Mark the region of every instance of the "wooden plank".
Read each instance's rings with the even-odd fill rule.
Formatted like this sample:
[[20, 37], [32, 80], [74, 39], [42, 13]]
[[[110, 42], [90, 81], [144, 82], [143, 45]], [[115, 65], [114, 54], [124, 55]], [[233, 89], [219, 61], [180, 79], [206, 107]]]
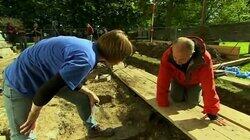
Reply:
[[211, 45], [206, 45], [210, 48], [212, 48], [217, 50], [221, 55], [227, 57], [225, 58], [233, 59], [237, 59], [239, 58], [240, 48], [241, 47], [233, 47], [227, 46]]
[[[208, 123], [210, 122], [199, 119], [204, 115], [201, 113], [202, 108], [197, 106], [195, 109], [186, 109], [181, 106], [175, 104], [168, 108], [162, 108], [158, 107], [155, 103], [155, 94], [156, 88], [155, 90], [156, 85], [154, 79], [148, 80], [149, 78], [143, 72], [143, 75], [139, 75], [138, 72], [134, 72], [129, 68], [122, 68], [119, 66], [115, 66], [114, 73], [142, 98], [149, 104], [177, 127], [190, 137], [194, 139], [206, 139], [207, 137], [217, 139], [236, 139], [240, 138], [245, 139], [250, 139], [249, 131], [227, 120], [228, 125], [224, 127], [218, 126], [212, 123]], [[234, 133], [230, 132], [234, 131]]]
[[0, 48], [0, 56], [4, 58], [10, 56], [10, 55], [14, 55], [15, 53], [9, 48], [5, 48], [7, 47], [3, 48]]
[[218, 78], [220, 79], [231, 82], [231, 83], [236, 84], [242, 87], [249, 88], [250, 88], [250, 80], [248, 79], [242, 79], [230, 76], [222, 76]]
[[[152, 93], [152, 90], [147, 91], [147, 88], [154, 89], [154, 85], [150, 84], [153, 87], [146, 87], [148, 88], [144, 87], [149, 85], [145, 83], [139, 83], [135, 81], [128, 77], [126, 77], [126, 73], [123, 73], [123, 71], [116, 71], [115, 74], [116, 74], [120, 77], [122, 77], [121, 80], [129, 86], [131, 87], [135, 86], [136, 87], [141, 87], [139, 88], [130, 88], [136, 93], [150, 105], [161, 114], [165, 117], [167, 117], [169, 121], [173, 123], [175, 126], [181, 130], [192, 139], [198, 139], [195, 137], [186, 130], [188, 130], [192, 131], [198, 135], [200, 135], [199, 137], [208, 136], [210, 137], [209, 133], [212, 131], [214, 131], [213, 129], [206, 130], [203, 132], [203, 136], [199, 133], [198, 134], [198, 129], [196, 129], [196, 127], [199, 128], [200, 124], [200, 122], [198, 118], [188, 117], [193, 115], [188, 111], [183, 112], [184, 109], [183, 106], [172, 106], [169, 108], [162, 108], [158, 107], [155, 103], [155, 95], [154, 90]], [[219, 138], [222, 139], [227, 139], [219, 133], [215, 131], [215, 133], [214, 135]], [[186, 119], [186, 123], [182, 121]], [[189, 124], [193, 121], [192, 120], [196, 122]], [[204, 126], [204, 123], [203, 125], [200, 126]]]
[[9, 62], [15, 59], [15, 57], [16, 59], [18, 55], [11, 55], [5, 58], [0, 59], [0, 65], [4, 65], [4, 64]]
[[[136, 76], [131, 79], [137, 78], [136, 82], [132, 80], [128, 77], [124, 77], [123, 80], [128, 83], [130, 87], [138, 87], [133, 90], [137, 91], [138, 95], [140, 96], [156, 109], [158, 108], [159, 109], [157, 105], [155, 105], [155, 101], [151, 102], [149, 101], [155, 100], [155, 96], [154, 94], [155, 90], [151, 90], [151, 94], [147, 94], [150, 90], [148, 89], [152, 89], [156, 86], [149, 86], [154, 84], [148, 84], [146, 83], [150, 81], [147, 81], [141, 77], [136, 77]], [[181, 108], [174, 106], [169, 107], [172, 108], [176, 108], [172, 110], [181, 110], [183, 111], [183, 115], [178, 115], [171, 119], [173, 119], [173, 120], [177, 118], [182, 119], [180, 118], [191, 117], [187, 119], [192, 121], [190, 121], [186, 122], [189, 124], [184, 124], [186, 123], [185, 120], [176, 120], [177, 122], [174, 121], [173, 123], [180, 123], [180, 125], [183, 126], [179, 129], [189, 130], [193, 130], [197, 128], [200, 128], [200, 125], [206, 127], [208, 126], [207, 122], [203, 122], [206, 124], [202, 124], [202, 120], [199, 119], [203, 116], [201, 113], [202, 110], [199, 106], [199, 111], [194, 112], [196, 113], [195, 115], [191, 108], [191, 114], [190, 111], [186, 114], [185, 108]], [[213, 127], [217, 127], [215, 126], [211, 127], [213, 128], [208, 128], [208, 130], [204, 128], [201, 130], [205, 129], [204, 131], [209, 133], [205, 135], [209, 135], [210, 131], [211, 130], [209, 129], [214, 130], [218, 131]], [[242, 133], [239, 127], [238, 128], [234, 128], [233, 131], [237, 131], [237, 134], [241, 134]], [[164, 117], [164, 114], [167, 116], [172, 115], [171, 112], [168, 112], [166, 115], [164, 112], [163, 115]], [[198, 132], [196, 130], [195, 132], [191, 132], [199, 136]], [[220, 137], [220, 139], [227, 139], [220, 136], [216, 136], [216, 138]], [[138, 83], [138, 80], [144, 80], [140, 83]], [[236, 136], [234, 135], [230, 137], [232, 137], [236, 138]], [[127, 73], [127, 72], [123, 74], [124, 75], [128, 74]], [[195, 118], [192, 118], [191, 116], [195, 116]], [[214, 131], [211, 131], [211, 133], [215, 133]], [[194, 124], [191, 123], [193, 122], [192, 120], [194, 120]], [[233, 130], [229, 128], [227, 128], [230, 130]], [[121, 72], [120, 75], [122, 75]], [[129, 81], [129, 82], [127, 81], [128, 79]], [[196, 121], [199, 120], [199, 122]], [[142, 86], [145, 85], [147, 86]], [[224, 130], [219, 130], [222, 131]], [[218, 132], [221, 133], [223, 132]], [[159, 112], [161, 113], [163, 112]], [[169, 115], [168, 113], [170, 113]], [[223, 129], [225, 129], [224, 127]], [[202, 133], [204, 133], [203, 131]], [[216, 134], [212, 134], [214, 135]], [[200, 138], [202, 138], [201, 136]], [[198, 120], [195, 120], [196, 119]], [[193, 128], [194, 127], [196, 128]], [[203, 138], [204, 140], [204, 137]]]
[[2, 76], [2, 72], [9, 63], [11, 63], [14, 59], [15, 57], [16, 59], [17, 55], [14, 55], [10, 56], [7, 58], [0, 59], [0, 86], [1, 84]]
[[0, 140], [6, 140], [6, 137], [4, 136], [0, 136]]
[[[223, 117], [223, 118], [228, 120], [250, 131], [250, 117], [247, 115], [243, 113], [226, 106], [222, 104], [221, 105], [221, 111], [220, 109], [219, 115]], [[120, 64], [115, 67], [118, 69], [123, 69], [130, 73], [133, 73], [141, 77], [143, 77], [146, 79], [144, 80], [149, 80], [155, 84], [156, 84], [157, 78], [155, 75], [148, 73], [146, 71], [130, 66], [126, 67], [128, 68], [126, 70], [121, 62]], [[199, 104], [202, 106], [203, 106], [203, 103]], [[235, 115], [232, 115], [233, 114]]]
[[0, 58], [0, 72], [10, 63], [18, 56], [16, 55], [12, 55], [12, 56], [7, 57], [9, 58], [4, 58], [1, 60]]
[[250, 57], [245, 57], [247, 58], [242, 58], [237, 60], [226, 62], [214, 65], [213, 66], [214, 70], [215, 69], [222, 66], [235, 66], [245, 63], [250, 62]]
[[[250, 131], [250, 117], [247, 115], [234, 109], [233, 109], [222, 104], [220, 104], [221, 111], [220, 109], [219, 116], [220, 116], [225, 119], [245, 129], [249, 131]], [[202, 103], [199, 105], [203, 107], [203, 103]]]

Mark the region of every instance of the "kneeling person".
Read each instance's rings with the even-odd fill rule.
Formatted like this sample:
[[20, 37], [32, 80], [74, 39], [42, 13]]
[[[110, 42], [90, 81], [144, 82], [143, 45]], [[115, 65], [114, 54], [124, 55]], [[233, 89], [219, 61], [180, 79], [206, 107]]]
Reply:
[[185, 38], [187, 37], [179, 37], [173, 44], [170, 48], [165, 51], [162, 58], [158, 75], [157, 84], [157, 102], [159, 106], [169, 106], [169, 102], [168, 95], [170, 86], [170, 96], [173, 102], [186, 102], [192, 106], [196, 106], [200, 101], [201, 94], [202, 94], [204, 103], [204, 108], [203, 113], [207, 114], [210, 120], [214, 120], [218, 119], [217, 114], [220, 108], [220, 101], [215, 89], [213, 66], [210, 54], [205, 50], [205, 44], [201, 38], [195, 37]]

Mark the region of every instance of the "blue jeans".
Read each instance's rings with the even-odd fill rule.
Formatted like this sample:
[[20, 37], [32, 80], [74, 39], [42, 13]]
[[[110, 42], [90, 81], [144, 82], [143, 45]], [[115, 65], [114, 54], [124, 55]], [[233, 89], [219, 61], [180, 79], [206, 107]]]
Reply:
[[[9, 125], [11, 133], [11, 140], [25, 140], [36, 139], [33, 133], [28, 136], [19, 133], [20, 130], [19, 127], [25, 122], [27, 118], [32, 105], [32, 98], [30, 97], [25, 96], [18, 92], [8, 85], [8, 82], [5, 78], [4, 81], [3, 86], [4, 104], [9, 122]], [[69, 90], [67, 87], [63, 87], [56, 95], [76, 105], [79, 114], [81, 118], [85, 123], [88, 129], [89, 129], [97, 124], [95, 120], [91, 115], [91, 110], [88, 96], [86, 94], [73, 91]]]

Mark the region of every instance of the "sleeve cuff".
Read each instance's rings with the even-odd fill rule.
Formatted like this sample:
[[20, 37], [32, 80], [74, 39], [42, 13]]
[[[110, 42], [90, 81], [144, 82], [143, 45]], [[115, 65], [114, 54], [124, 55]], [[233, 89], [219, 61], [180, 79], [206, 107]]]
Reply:
[[169, 105], [169, 103], [167, 102], [157, 102], [158, 106], [161, 107], [168, 107]]

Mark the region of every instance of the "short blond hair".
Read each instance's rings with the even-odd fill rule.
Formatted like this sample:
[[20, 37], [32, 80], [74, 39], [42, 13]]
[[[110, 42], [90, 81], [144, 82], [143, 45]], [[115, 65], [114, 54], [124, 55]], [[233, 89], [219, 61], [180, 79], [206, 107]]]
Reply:
[[186, 37], [180, 37], [173, 43], [176, 45], [185, 46], [185, 49], [189, 50], [192, 54], [195, 50], [195, 45], [194, 41], [193, 41], [190, 39]]
[[133, 52], [133, 48], [132, 44], [129, 40], [128, 38], [123, 31], [119, 30], [113, 30], [101, 36], [97, 41], [98, 48], [100, 55], [110, 62], [117, 62], [121, 61], [132, 54]]

